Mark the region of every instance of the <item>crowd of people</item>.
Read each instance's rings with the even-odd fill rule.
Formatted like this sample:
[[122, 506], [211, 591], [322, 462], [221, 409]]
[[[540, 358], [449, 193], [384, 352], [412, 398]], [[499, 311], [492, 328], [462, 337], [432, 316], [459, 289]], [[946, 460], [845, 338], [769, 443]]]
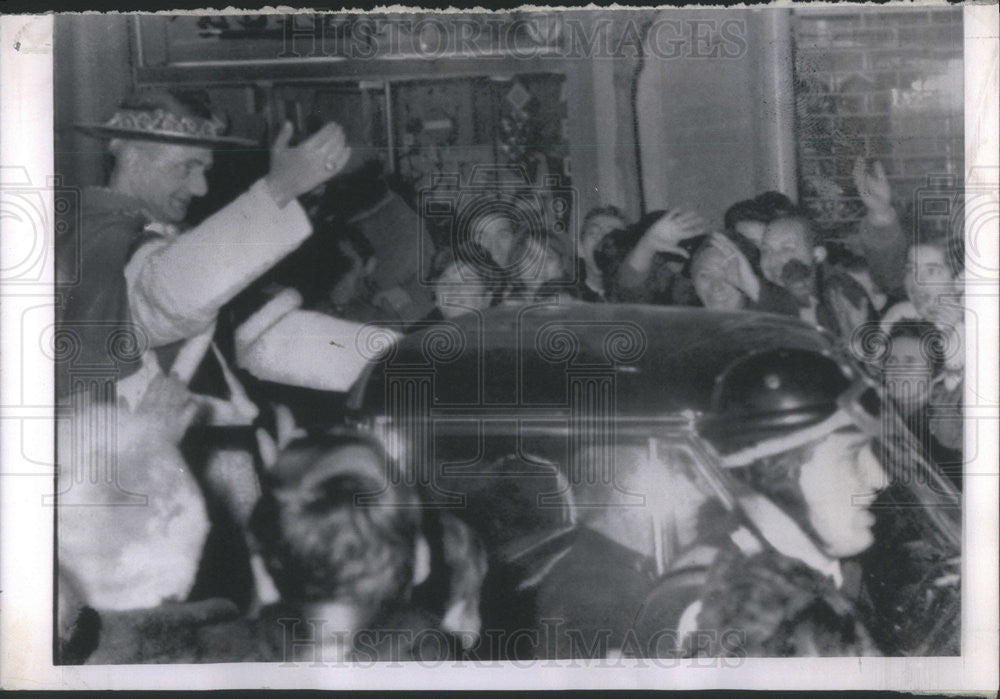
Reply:
[[[151, 470], [173, 474], [164, 489], [189, 506], [141, 511], [124, 531], [116, 508], [60, 508], [60, 555], [59, 653], [63, 662], [137, 662], [217, 660], [371, 660], [459, 657], [477, 642], [487, 554], [475, 531], [457, 517], [418, 507], [420, 494], [397, 474], [380, 444], [356, 434], [307, 434], [287, 406], [268, 406], [243, 385], [253, 372], [227, 344], [250, 345], [277, 322], [260, 307], [360, 324], [382, 324], [401, 334], [497, 307], [530, 304], [646, 304], [779, 314], [801, 319], [830, 333], [882, 384], [921, 446], [961, 488], [963, 337], [961, 262], [945, 238], [913, 238], [892, 206], [889, 180], [880, 164], [857, 160], [853, 179], [867, 212], [853, 233], [832, 241], [790, 197], [771, 191], [732, 205], [718, 225], [682, 208], [651, 212], [632, 222], [613, 204], [594, 208], [559, 236], [543, 215], [517, 218], [500, 198], [446, 233], [428, 233], [392, 190], [383, 186], [351, 209], [323, 191], [351, 156], [340, 128], [329, 124], [295, 148], [287, 125], [271, 150], [270, 172], [243, 195], [189, 230], [182, 230], [190, 200], [205, 195], [213, 147], [229, 142], [206, 105], [172, 93], [155, 93], [126, 103], [107, 124], [89, 128], [108, 138], [115, 163], [109, 186], [84, 195], [80, 223], [83, 281], [66, 287], [62, 322], [80, 333], [84, 363], [101, 364], [109, 329], [137, 334], [136, 352], [119, 358], [111, 394], [91, 395], [88, 412], [111, 400], [125, 447], [119, 454], [137, 489]], [[244, 427], [223, 449], [204, 454], [204, 446], [217, 427]], [[250, 597], [234, 594], [232, 559], [247, 558]], [[147, 620], [153, 599], [174, 599], [170, 625]], [[114, 631], [139, 626], [153, 638], [137, 645], [114, 639]], [[137, 446], [163, 442], [158, 459], [143, 458]], [[74, 482], [62, 504], [94, 495]], [[153, 536], [161, 517], [174, 522], [173, 537]], [[324, 325], [298, 341], [309, 348], [314, 335], [330, 346]], [[60, 394], [81, 390], [61, 374]], [[192, 552], [204, 544], [203, 561], [193, 571]], [[123, 594], [121, 580], [150, 594]], [[205, 503], [185, 479], [194, 472]], [[62, 448], [60, 461], [80, 456]], [[143, 568], [142, 554], [160, 562]], [[289, 355], [271, 361], [294, 364]]]
[[[450, 319], [494, 307], [538, 303], [635, 303], [706, 308], [723, 311], [760, 311], [795, 317], [830, 332], [885, 388], [923, 442], [956, 481], [960, 482], [962, 373], [964, 357], [964, 327], [961, 247], [941, 233], [917, 235], [911, 221], [904, 225], [893, 206], [890, 182], [881, 163], [856, 159], [853, 172], [855, 188], [866, 209], [863, 217], [849, 233], [826, 234], [806, 211], [781, 192], [770, 191], [728, 207], [723, 220], [714, 224], [683, 208], [652, 212], [631, 223], [616, 205], [597, 206], [581, 217], [575, 239], [525, 224], [543, 217], [512, 217], [510, 205], [486, 207], [443, 238], [425, 273], [435, 308], [419, 321]], [[402, 331], [425, 325], [393, 315], [366, 281], [379, 262], [353, 227], [332, 223], [331, 237], [352, 265], [349, 271], [331, 275], [327, 297], [316, 306], [353, 320], [385, 322]], [[351, 295], [347, 304], [332, 305], [330, 299]]]

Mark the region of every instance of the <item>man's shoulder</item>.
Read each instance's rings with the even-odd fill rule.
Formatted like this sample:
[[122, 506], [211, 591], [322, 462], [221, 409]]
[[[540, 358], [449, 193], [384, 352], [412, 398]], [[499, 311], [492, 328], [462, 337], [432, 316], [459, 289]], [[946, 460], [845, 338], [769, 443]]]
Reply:
[[144, 233], [149, 219], [138, 200], [115, 192], [108, 188], [85, 188], [82, 193], [78, 217], [74, 225], [68, 228], [77, 231], [75, 235], [80, 235], [79, 246], [89, 255], [97, 255], [110, 261], [120, 258], [128, 258], [140, 243], [152, 235]]

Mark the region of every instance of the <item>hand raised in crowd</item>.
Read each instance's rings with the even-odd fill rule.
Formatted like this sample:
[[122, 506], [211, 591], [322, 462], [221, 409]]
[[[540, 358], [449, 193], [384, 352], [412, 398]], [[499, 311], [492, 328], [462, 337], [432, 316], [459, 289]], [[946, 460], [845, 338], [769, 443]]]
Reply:
[[867, 208], [868, 215], [880, 223], [891, 223], [895, 218], [895, 213], [891, 203], [891, 187], [883, 166], [880, 161], [875, 161], [870, 172], [863, 157], [858, 157], [855, 161], [853, 172], [854, 183], [859, 195]]
[[728, 270], [733, 284], [749, 298], [756, 302], [760, 296], [760, 281], [746, 257], [732, 241], [721, 233], [714, 233], [709, 236], [711, 244], [726, 256]]
[[285, 122], [272, 147], [270, 170], [265, 180], [277, 204], [282, 208], [295, 198], [311, 191], [341, 171], [352, 153], [340, 126], [332, 122], [328, 123], [298, 146], [290, 147], [293, 130], [291, 123]]
[[869, 319], [867, 306], [864, 301], [855, 304], [841, 290], [832, 290], [828, 296], [828, 301], [832, 307], [840, 332], [840, 337], [846, 341], [851, 341], [855, 330], [866, 323]]
[[640, 241], [638, 247], [644, 248], [650, 252], [660, 252], [676, 254], [687, 258], [689, 253], [679, 246], [680, 241], [699, 235], [705, 230], [704, 220], [698, 215], [692, 212], [680, 210], [670, 210], [652, 225]]

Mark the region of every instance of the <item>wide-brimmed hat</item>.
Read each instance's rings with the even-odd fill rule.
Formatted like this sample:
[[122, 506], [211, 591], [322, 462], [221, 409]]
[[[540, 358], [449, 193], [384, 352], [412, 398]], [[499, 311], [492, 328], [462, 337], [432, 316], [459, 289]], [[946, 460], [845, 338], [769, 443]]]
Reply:
[[225, 121], [212, 112], [205, 101], [188, 99], [186, 94], [177, 94], [166, 91], [149, 91], [136, 94], [125, 100], [109, 120], [101, 124], [91, 123], [78, 123], [73, 126], [84, 133], [100, 138], [117, 138], [209, 147], [223, 146], [258, 147], [258, 143], [248, 139], [224, 135], [228, 127]]

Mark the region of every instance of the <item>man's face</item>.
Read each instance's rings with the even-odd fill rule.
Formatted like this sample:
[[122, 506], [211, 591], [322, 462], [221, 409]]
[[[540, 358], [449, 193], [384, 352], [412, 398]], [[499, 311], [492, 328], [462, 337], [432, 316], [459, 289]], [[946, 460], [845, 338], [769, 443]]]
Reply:
[[878, 492], [886, 485], [886, 475], [871, 448], [869, 438], [859, 431], [833, 433], [817, 446], [810, 460], [802, 465], [799, 483], [807, 505], [809, 521], [824, 543], [826, 552], [836, 558], [850, 557], [868, 549], [874, 542], [872, 528], [876, 520], [869, 508]]
[[601, 214], [592, 217], [586, 221], [581, 232], [579, 254], [585, 262], [593, 263], [593, 251], [604, 236], [615, 230], [624, 229], [627, 224], [616, 216], [605, 214]]
[[712, 309], [725, 310], [738, 310], [744, 307], [745, 299], [743, 295], [730, 281], [733, 277], [727, 270], [727, 262], [725, 254], [721, 251], [714, 248], [709, 248], [699, 253], [692, 266], [692, 277], [696, 292], [705, 307]]
[[933, 376], [932, 364], [921, 349], [922, 342], [916, 337], [897, 336], [893, 338], [890, 347], [890, 353], [883, 364], [883, 379], [886, 390], [900, 408], [907, 413], [926, 405], [930, 397], [930, 389]]
[[930, 320], [941, 296], [954, 293], [954, 277], [947, 262], [945, 251], [938, 246], [916, 245], [909, 250], [905, 267], [904, 286], [908, 297], [922, 318]]
[[800, 300], [808, 299], [815, 291], [815, 264], [814, 251], [810, 245], [809, 236], [804, 223], [796, 220], [783, 219], [767, 225], [762, 241], [761, 256], [761, 269], [766, 279], [785, 288]]
[[759, 248], [762, 244], [763, 238], [766, 228], [766, 224], [760, 221], [746, 220], [741, 220], [734, 223], [734, 231], [750, 240]]
[[209, 191], [205, 175], [213, 163], [212, 150], [202, 147], [170, 144], [142, 143], [137, 147], [133, 157], [129, 159], [130, 165], [122, 175], [128, 179], [128, 190], [144, 202], [150, 214], [159, 221], [167, 223], [181, 223], [185, 218], [192, 198], [204, 196]]

